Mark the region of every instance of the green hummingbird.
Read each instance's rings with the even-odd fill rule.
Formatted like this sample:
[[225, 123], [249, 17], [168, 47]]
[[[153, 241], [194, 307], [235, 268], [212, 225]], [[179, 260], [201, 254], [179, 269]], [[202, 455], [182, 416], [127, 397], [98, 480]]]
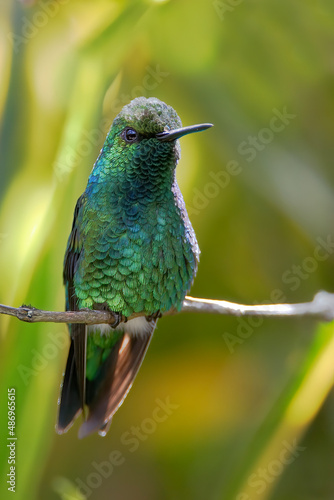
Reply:
[[[61, 392], [57, 428], [58, 433], [66, 432], [82, 411], [85, 418], [79, 430], [79, 437], [84, 437], [97, 430], [103, 436], [108, 431], [112, 417], [125, 398], [139, 369], [152, 337], [158, 318], [171, 309], [179, 310], [196, 274], [199, 257], [199, 249], [174, 172], [180, 155], [179, 137], [207, 129], [212, 124], [203, 124], [182, 128], [181, 121], [174, 109], [156, 98], [138, 97], [124, 107], [114, 120], [88, 180], [86, 190], [77, 201], [72, 228], [65, 253], [63, 278], [66, 290], [66, 310], [79, 310], [83, 308], [112, 311], [117, 314], [118, 324], [112, 326], [75, 324], [69, 325], [71, 341]], [[128, 320], [135, 313], [139, 316]]]

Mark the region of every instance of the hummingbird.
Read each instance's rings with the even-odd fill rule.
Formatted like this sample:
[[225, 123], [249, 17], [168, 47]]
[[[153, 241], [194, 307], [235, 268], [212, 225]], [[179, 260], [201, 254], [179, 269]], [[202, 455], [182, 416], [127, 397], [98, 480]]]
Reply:
[[137, 97], [125, 106], [114, 120], [90, 175], [86, 189], [77, 201], [72, 228], [68, 241], [64, 261], [63, 277], [66, 293], [66, 310], [76, 311], [84, 308], [114, 312], [117, 321], [114, 325], [102, 324], [92, 325], [70, 324], [70, 347], [60, 395], [58, 420], [56, 428], [59, 434], [66, 432], [82, 412], [85, 418], [78, 433], [80, 439], [96, 431], [103, 436], [107, 433], [113, 416], [124, 400], [140, 367], [160, 316], [171, 310], [179, 311], [196, 274], [200, 253], [195, 234], [186, 210], [184, 201], [176, 180], [175, 171], [180, 155], [179, 137], [208, 129], [213, 124], [203, 124], [183, 127], [179, 117], [173, 108], [156, 98]]

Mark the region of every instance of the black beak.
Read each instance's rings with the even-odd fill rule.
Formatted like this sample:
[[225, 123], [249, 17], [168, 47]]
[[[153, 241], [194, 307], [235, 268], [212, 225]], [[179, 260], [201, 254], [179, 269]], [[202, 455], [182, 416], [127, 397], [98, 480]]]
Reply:
[[213, 124], [200, 124], [181, 128], [168, 131], [166, 131], [156, 134], [156, 138], [162, 142], [167, 142], [176, 140], [185, 135], [192, 133], [203, 131], [213, 126]]

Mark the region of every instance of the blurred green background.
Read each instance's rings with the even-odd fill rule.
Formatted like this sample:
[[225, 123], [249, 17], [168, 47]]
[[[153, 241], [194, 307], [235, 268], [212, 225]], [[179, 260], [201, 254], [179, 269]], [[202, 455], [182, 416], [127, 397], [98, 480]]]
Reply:
[[[155, 96], [175, 107], [185, 125], [212, 121], [214, 129], [182, 139], [182, 156], [177, 175], [202, 252], [199, 271], [190, 295], [249, 303], [276, 301], [309, 301], [319, 289], [334, 291], [334, 181], [333, 158], [334, 78], [334, 6], [332, 0], [231, 0], [209, 1], [200, 0], [140, 1], [75, 0], [1, 1], [0, 30], [0, 138], [0, 303], [17, 306], [24, 303], [51, 310], [64, 310], [62, 263], [76, 200], [82, 192], [110, 124], [123, 105], [138, 95]], [[55, 435], [57, 400], [68, 348], [66, 326], [49, 324], [28, 325], [6, 317], [0, 317], [1, 339], [0, 498], [11, 498], [7, 488], [7, 388], [16, 388], [17, 464], [16, 499], [116, 499], [332, 500], [334, 496], [334, 404], [333, 391], [334, 326], [293, 319], [269, 320], [182, 314], [161, 320], [134, 387], [114, 419], [108, 435], [77, 440], [78, 423], [64, 436]], [[172, 404], [167, 413], [157, 409], [163, 402]]]

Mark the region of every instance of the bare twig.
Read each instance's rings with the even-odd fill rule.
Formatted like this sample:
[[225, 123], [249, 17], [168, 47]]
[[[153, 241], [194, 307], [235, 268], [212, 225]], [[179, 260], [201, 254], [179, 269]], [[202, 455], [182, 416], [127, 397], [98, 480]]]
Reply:
[[[323, 291], [319, 291], [315, 296], [313, 301], [305, 303], [285, 304], [245, 305], [225, 301], [197, 298], [186, 296], [182, 307], [181, 312], [191, 312], [217, 314], [239, 316], [246, 316], [250, 315], [272, 317], [311, 317], [323, 321], [332, 321], [334, 318], [334, 294]], [[57, 312], [40, 310], [30, 306], [23, 306], [16, 308], [0, 304], [0, 314], [13, 316], [22, 321], [33, 323], [38, 322], [69, 323], [100, 324], [115, 324], [118, 318], [117, 314], [105, 311], [84, 309], [77, 311]], [[176, 314], [177, 310], [172, 310], [165, 314]], [[140, 316], [142, 314], [134, 314], [129, 319]]]
[[83, 309], [79, 311], [74, 311], [58, 312], [41, 310], [30, 306], [23, 306], [16, 308], [10, 306], [0, 305], [0, 314], [10, 315], [15, 317], [22, 321], [31, 323], [40, 322], [67, 323], [101, 324], [103, 323], [112, 325], [117, 320], [117, 315], [107, 311], [97, 310]]
[[300, 317], [307, 316], [324, 321], [332, 321], [334, 318], [334, 294], [323, 291], [319, 291], [311, 302], [288, 304], [273, 304], [251, 305], [246, 305], [225, 301], [193, 298], [187, 296], [183, 303], [182, 311], [187, 312], [198, 312], [238, 316], [256, 316], [279, 317]]

